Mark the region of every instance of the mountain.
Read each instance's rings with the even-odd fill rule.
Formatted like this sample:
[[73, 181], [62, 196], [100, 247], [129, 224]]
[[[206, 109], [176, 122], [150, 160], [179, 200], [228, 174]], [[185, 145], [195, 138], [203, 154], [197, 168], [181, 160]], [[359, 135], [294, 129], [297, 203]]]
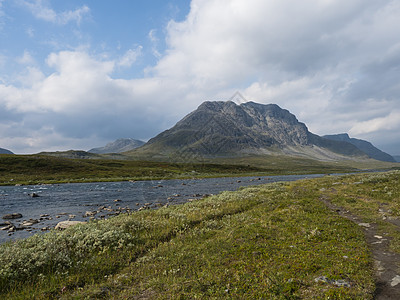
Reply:
[[0, 148], [0, 154], [14, 154], [14, 153], [6, 149]]
[[120, 153], [132, 150], [137, 148], [145, 144], [143, 141], [133, 139], [129, 138], [120, 138], [122, 139], [117, 139], [116, 141], [109, 143], [105, 146], [104, 147], [94, 148], [88, 151], [88, 152], [92, 153], [101, 154], [116, 153]]
[[184, 160], [192, 160], [197, 158], [220, 157], [260, 154], [283, 154], [309, 157], [323, 160], [344, 159], [350, 156], [365, 157], [367, 156], [356, 147], [348, 142], [325, 139], [309, 132], [305, 124], [298, 121], [296, 117], [287, 110], [281, 108], [275, 104], [264, 105], [252, 102], [248, 102], [238, 105], [230, 101], [205, 101], [196, 110], [186, 116], [173, 127], [163, 132], [151, 139], [142, 147], [129, 153], [133, 155], [155, 159], [164, 157], [173, 158], [179, 157]]
[[351, 138], [349, 136], [346, 132], [342, 134], [330, 135], [326, 135], [322, 137], [332, 140], [340, 141], [344, 141], [352, 144], [372, 158], [376, 159], [377, 160], [391, 162], [396, 162], [396, 160], [390, 155], [380, 150], [374, 146], [369, 142], [361, 139]]

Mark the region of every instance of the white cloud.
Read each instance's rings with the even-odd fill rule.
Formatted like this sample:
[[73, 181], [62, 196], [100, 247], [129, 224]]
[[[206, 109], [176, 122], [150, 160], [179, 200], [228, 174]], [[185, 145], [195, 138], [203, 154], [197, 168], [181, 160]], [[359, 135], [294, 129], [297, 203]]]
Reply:
[[84, 16], [89, 14], [90, 12], [90, 10], [88, 6], [85, 5], [73, 11], [68, 11], [62, 12], [59, 16], [59, 22], [62, 24], [66, 24], [72, 21], [72, 22], [76, 22], [79, 25], [81, 22]]
[[84, 17], [90, 14], [90, 8], [85, 5], [75, 10], [72, 10], [60, 12], [55, 11], [49, 6], [48, 1], [44, 0], [30, 0], [32, 1], [24, 0], [20, 0], [19, 4], [20, 3], [28, 9], [33, 15], [35, 17], [42, 20], [56, 24], [64, 25], [70, 22], [74, 22], [79, 25]]
[[35, 61], [34, 59], [28, 50], [24, 50], [24, 52], [22, 56], [21, 57], [17, 57], [17, 59], [16, 59], [19, 64], [27, 65], [31, 65], [35, 63]]
[[[66, 150], [75, 147], [86, 149], [91, 148], [94, 142], [111, 140], [115, 137], [124, 136], [132, 136], [137, 138], [146, 139], [173, 124], [169, 120], [171, 115], [176, 113], [179, 109], [171, 111], [171, 103], [167, 100], [177, 98], [170, 92], [164, 92], [169, 84], [154, 78], [133, 80], [113, 79], [111, 75], [120, 60], [104, 60], [100, 57], [90, 56], [86, 51], [62, 51], [49, 55], [46, 61], [49, 68], [54, 71], [46, 76], [38, 69], [32, 67], [28, 68], [16, 78], [22, 83], [18, 85], [0, 84], [0, 116], [1, 124], [6, 124], [6, 118], [17, 118], [21, 121], [13, 123], [1, 140], [6, 141], [5, 136], [11, 137], [7, 141], [9, 148], [19, 153], [31, 152], [42, 147], [53, 149], [59, 146], [61, 142], [55, 142], [63, 137], [65, 145], [57, 150]], [[30, 143], [20, 144], [25, 139]], [[81, 143], [79, 147], [77, 141]]]
[[156, 29], [152, 29], [148, 34], [149, 39], [152, 45], [151, 49], [152, 53], [156, 58], [160, 58], [162, 56], [158, 49], [159, 39], [157, 36], [157, 31]]
[[159, 39], [158, 39], [156, 34], [157, 30], [155, 29], [151, 29], [148, 35], [148, 36], [151, 42], [155, 43], [159, 41]]
[[350, 133], [356, 135], [384, 131], [388, 131], [398, 129], [400, 126], [400, 111], [394, 111], [383, 117], [376, 118], [369, 120], [356, 123], [350, 130]]
[[142, 51], [143, 47], [141, 46], [139, 46], [135, 48], [137, 49], [130, 49], [122, 56], [118, 62], [118, 65], [122, 67], [131, 67], [133, 63], [135, 63], [137, 59], [141, 54], [142, 56]]

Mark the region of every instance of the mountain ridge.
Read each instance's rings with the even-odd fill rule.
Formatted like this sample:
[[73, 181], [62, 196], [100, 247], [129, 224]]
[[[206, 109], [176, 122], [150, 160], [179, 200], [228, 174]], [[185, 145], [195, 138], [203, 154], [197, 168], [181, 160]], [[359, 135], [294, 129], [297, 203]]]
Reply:
[[15, 154], [13, 152], [9, 150], [4, 148], [0, 148], [0, 154]]
[[396, 162], [395, 158], [387, 153], [384, 152], [374, 146], [370, 142], [360, 139], [354, 138], [350, 138], [350, 136], [346, 133], [340, 133], [342, 134], [329, 135], [325, 135], [322, 137], [327, 138], [332, 140], [343, 141], [348, 142], [354, 145], [359, 149], [364, 152], [369, 156], [377, 160], [391, 162]]
[[309, 132], [305, 124], [298, 121], [295, 115], [275, 104], [261, 104], [253, 102], [248, 102], [238, 105], [231, 101], [205, 101], [196, 109], [177, 122], [175, 126], [162, 132], [150, 140], [142, 147], [129, 153], [133, 155], [143, 155], [152, 158], [156, 158], [180, 156], [184, 155], [189, 157], [217, 157], [256, 154], [281, 154], [296, 155], [308, 157], [317, 157], [322, 160], [347, 159], [351, 157], [366, 158], [366, 154], [353, 145], [347, 142], [329, 140]]
[[101, 154], [120, 153], [129, 151], [137, 148], [145, 144], [143, 141], [130, 138], [121, 138], [109, 143], [102, 147], [93, 148], [87, 151], [88, 152], [90, 153]]

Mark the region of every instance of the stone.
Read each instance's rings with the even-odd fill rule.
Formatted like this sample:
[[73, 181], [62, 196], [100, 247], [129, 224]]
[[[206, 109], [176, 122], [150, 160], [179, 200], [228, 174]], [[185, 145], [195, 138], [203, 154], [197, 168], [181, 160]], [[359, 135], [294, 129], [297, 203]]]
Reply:
[[63, 222], [59, 222], [55, 227], [55, 229], [59, 230], [63, 230], [69, 228], [69, 227], [74, 226], [80, 224], [84, 224], [87, 222], [77, 221], [61, 221]]
[[37, 193], [33, 192], [29, 194], [28, 195], [34, 198], [35, 197], [39, 197], [39, 195]]
[[314, 281], [318, 283], [319, 282], [321, 282], [334, 285], [340, 287], [348, 287], [352, 286], [346, 281], [342, 279], [336, 280], [330, 279], [325, 276], [320, 276], [314, 279]]
[[0, 230], [8, 230], [12, 227], [14, 226], [12, 225], [7, 225], [4, 227], [0, 228]]
[[28, 227], [23, 225], [19, 225], [21, 226], [17, 226], [13, 228], [17, 231], [18, 231], [30, 228]]
[[359, 223], [358, 225], [362, 227], [370, 228], [372, 226], [368, 223]]
[[22, 214], [18, 213], [11, 213], [13, 214], [8, 214], [3, 216], [2, 218], [5, 219], [15, 219], [22, 218]]
[[97, 214], [97, 211], [86, 211], [84, 215], [82, 216], [85, 217], [89, 217], [93, 216]]
[[30, 226], [34, 226], [32, 225], [39, 223], [39, 221], [35, 219], [31, 219], [27, 221], [24, 221], [19, 225], [28, 227]]
[[400, 276], [398, 275], [396, 275], [392, 280], [390, 284], [392, 287], [397, 286], [400, 282]]

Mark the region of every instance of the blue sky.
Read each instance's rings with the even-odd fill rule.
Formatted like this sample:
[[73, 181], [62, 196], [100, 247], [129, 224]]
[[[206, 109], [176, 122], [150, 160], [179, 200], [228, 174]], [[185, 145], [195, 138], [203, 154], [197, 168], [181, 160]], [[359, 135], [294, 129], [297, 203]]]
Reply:
[[399, 1], [349, 0], [304, 0], [294, 2], [290, 0], [150, 0], [146, 1], [56, 0], [0, 0], [0, 147], [19, 153], [93, 148], [122, 137], [129, 137], [146, 140], [172, 126], [180, 119], [206, 100], [226, 100], [238, 90], [248, 99], [262, 103], [275, 103], [290, 111], [313, 132], [320, 135], [347, 132], [353, 137], [365, 139], [393, 155], [400, 154], [400, 8]]
[[20, 59], [33, 60], [40, 65], [44, 72], [48, 74], [52, 72], [44, 63], [49, 53], [61, 51], [83, 49], [94, 56], [123, 57], [131, 52], [131, 57], [137, 57], [134, 67], [119, 68], [113, 72], [114, 77], [127, 78], [142, 77], [146, 66], [155, 65], [159, 57], [165, 50], [165, 28], [171, 20], [182, 21], [189, 11], [190, 1], [175, 0], [171, 1], [154, 0], [150, 1], [128, 1], [124, 0], [104, 1], [80, 1], [75, 0], [61, 1], [38, 1], [20, 0], [12, 1], [6, 0], [1, 2], [3, 11], [0, 36], [2, 41], [1, 52], [3, 58], [7, 63], [3, 65], [2, 75], [12, 81], [13, 74], [8, 71], [12, 69], [17, 74], [27, 67], [23, 64], [15, 65], [15, 58], [18, 54]]

